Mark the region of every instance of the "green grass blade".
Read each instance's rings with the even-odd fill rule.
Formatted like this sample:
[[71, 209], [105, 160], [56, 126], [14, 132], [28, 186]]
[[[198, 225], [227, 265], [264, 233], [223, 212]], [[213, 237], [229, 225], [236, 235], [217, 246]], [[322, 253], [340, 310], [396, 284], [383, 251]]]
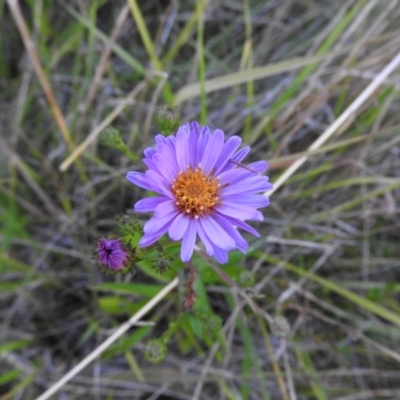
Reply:
[[[298, 57], [262, 67], [257, 67], [238, 72], [228, 74], [215, 78], [209, 79], [204, 82], [205, 86], [205, 93], [211, 93], [220, 90], [233, 87], [240, 84], [246, 83], [278, 74], [284, 72], [291, 71], [302, 67], [306, 65], [313, 64], [323, 60], [328, 56], [324, 55], [316, 55], [314, 56]], [[175, 96], [174, 104], [178, 105], [191, 98], [199, 96], [201, 88], [200, 83], [195, 83], [182, 87]], [[334, 53], [338, 55], [345, 52], [347, 49], [341, 49]]]
[[[95, 26], [90, 21], [85, 18], [66, 3], [62, 2], [63, 5], [69, 13], [73, 16], [85, 27], [93, 32], [97, 38], [99, 38], [102, 42], [107, 43], [109, 40], [108, 36], [105, 34]], [[120, 46], [118, 44], [114, 43], [112, 47], [113, 52], [117, 55], [137, 72], [142, 75], [145, 75], [146, 70], [142, 64], [135, 58], [129, 53]]]
[[313, 281], [318, 283], [323, 287], [338, 294], [368, 311], [386, 320], [391, 322], [400, 327], [400, 315], [389, 310], [369, 300], [338, 285], [332, 281], [321, 277], [308, 271], [302, 269], [288, 262], [276, 258], [270, 255], [264, 255], [266, 260], [276, 265], [281, 264], [289, 271], [308, 278]]

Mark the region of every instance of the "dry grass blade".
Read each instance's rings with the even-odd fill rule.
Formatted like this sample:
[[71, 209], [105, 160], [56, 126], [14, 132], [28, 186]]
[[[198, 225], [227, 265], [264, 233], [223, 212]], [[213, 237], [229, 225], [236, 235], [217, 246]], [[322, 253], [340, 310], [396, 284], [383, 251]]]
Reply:
[[[314, 151], [318, 149], [343, 125], [358, 112], [361, 107], [371, 96], [374, 92], [391, 73], [397, 68], [400, 63], [400, 53], [398, 53], [391, 61], [374, 79], [354, 101], [350, 105], [324, 132], [308, 149], [308, 151]], [[279, 189], [308, 159], [308, 156], [303, 156], [291, 165], [278, 179], [274, 184], [273, 189], [264, 193], [264, 195], [269, 197]]]
[[[270, 169], [277, 169], [292, 163], [293, 162], [302, 157], [310, 158], [316, 155], [329, 152], [341, 148], [348, 148], [352, 145], [364, 141], [366, 142], [382, 135], [393, 133], [400, 129], [400, 126], [381, 131], [378, 131], [370, 134], [362, 135], [329, 144], [314, 150], [307, 150], [303, 152], [295, 153], [283, 157], [271, 158], [268, 162]], [[400, 138], [396, 137], [394, 141], [399, 142]]]
[[82, 108], [82, 112], [84, 113], [88, 110], [94, 99], [98, 90], [102, 77], [105, 71], [107, 65], [107, 61], [109, 58], [113, 49], [113, 47], [126, 19], [129, 14], [129, 6], [125, 5], [120, 12], [117, 18], [114, 28], [108, 41], [102, 53], [102, 55], [97, 67], [94, 78]]
[[297, 400], [296, 392], [294, 384], [293, 376], [290, 364], [289, 356], [287, 347], [288, 343], [286, 342], [284, 346], [284, 355], [283, 360], [284, 358], [284, 363], [287, 380], [287, 385], [289, 393], [290, 399], [293, 400]]
[[10, 8], [19, 30], [26, 49], [32, 61], [36, 73], [47, 98], [47, 99], [56, 122], [66, 143], [72, 152], [74, 145], [62, 113], [59, 107], [50, 84], [46, 76], [36, 51], [35, 45], [30, 35], [25, 21], [20, 8], [18, 0], [6, 0]]
[[[328, 57], [325, 55], [317, 55], [313, 56], [295, 58], [262, 67], [251, 68], [235, 73], [229, 74], [219, 77], [206, 80], [205, 79], [204, 86], [205, 93], [211, 93], [223, 89], [229, 88], [241, 84], [261, 79], [281, 73], [290, 71], [321, 61]], [[195, 83], [186, 86], [179, 90], [176, 95], [174, 103], [178, 105], [200, 94], [201, 87], [201, 83]], [[332, 56], [341, 54], [347, 51], [346, 49], [341, 49], [328, 56], [332, 59]]]
[[62, 211], [54, 204], [52, 200], [49, 196], [31, 176], [28, 169], [26, 165], [19, 155], [12, 149], [8, 145], [6, 141], [0, 135], [0, 147], [7, 150], [7, 155], [12, 165], [14, 165], [20, 173], [28, 185], [31, 189], [38, 197], [42, 202], [48, 213], [52, 215], [56, 219], [62, 218], [64, 215]]
[[69, 156], [59, 167], [60, 171], [65, 172], [77, 158], [81, 156], [82, 154], [88, 147], [98, 136], [106, 127], [110, 125], [113, 121], [135, 97], [145, 86], [145, 82], [142, 82], [136, 86], [121, 102], [85, 139]]
[[89, 364], [98, 357], [112, 344], [134, 325], [155, 306], [169, 293], [178, 285], [178, 278], [176, 278], [167, 285], [143, 307], [126, 322], [123, 324], [105, 341], [91, 353], [69, 372], [53, 385], [44, 393], [35, 400], [44, 400], [48, 399], [65, 385], [69, 381]]

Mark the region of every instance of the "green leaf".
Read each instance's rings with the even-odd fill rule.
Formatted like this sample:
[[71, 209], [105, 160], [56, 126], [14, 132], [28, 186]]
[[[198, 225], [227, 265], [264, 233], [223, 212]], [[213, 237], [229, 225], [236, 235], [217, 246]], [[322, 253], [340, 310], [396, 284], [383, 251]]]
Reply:
[[150, 332], [153, 327], [151, 326], [144, 326], [142, 327], [137, 327], [131, 334], [126, 337], [121, 337], [118, 342], [113, 345], [108, 349], [104, 353], [102, 358], [105, 360], [110, 358], [116, 355], [124, 353], [129, 350], [137, 343], [143, 340], [146, 335]]
[[13, 351], [26, 347], [31, 343], [33, 342], [33, 340], [25, 339], [21, 340], [19, 340], [10, 342], [2, 345], [0, 347], [0, 353], [7, 351]]
[[198, 339], [203, 340], [204, 340], [204, 333], [205, 323], [201, 319], [196, 316], [188, 314], [187, 318], [190, 326], [193, 332], [197, 337]]
[[163, 287], [159, 285], [144, 284], [128, 283], [108, 282], [104, 283], [90, 286], [91, 290], [102, 291], [108, 291], [120, 294], [133, 294], [138, 295], [136, 294], [142, 295], [148, 297], [152, 297], [156, 295]]
[[121, 314], [133, 314], [141, 308], [147, 303], [148, 299], [143, 300], [134, 302], [134, 303], [124, 298], [115, 296], [109, 296], [105, 297], [98, 298], [100, 308], [110, 314], [120, 315]]
[[371, 312], [382, 318], [395, 324], [400, 327], [400, 315], [391, 311], [384, 307], [368, 299], [358, 295], [338, 285], [332, 281], [321, 277], [300, 268], [294, 265], [269, 255], [264, 255], [265, 259], [276, 265], [280, 263], [289, 271], [293, 272], [301, 276], [305, 276], [311, 280], [320, 284], [326, 289], [334, 292], [363, 308], [366, 310]]
[[10, 382], [11, 381], [17, 378], [21, 373], [21, 371], [16, 369], [13, 370], [2, 375], [0, 375], [0, 386]]
[[[335, 54], [341, 54], [348, 50], [343, 48], [338, 51], [320, 55], [295, 58], [272, 64], [266, 66], [247, 69], [239, 72], [233, 73], [210, 79], [204, 81], [204, 87], [205, 93], [211, 93], [215, 91], [232, 87], [245, 83], [261, 79], [281, 73], [286, 72], [319, 62], [327, 58], [331, 58]], [[198, 83], [190, 84], [180, 89], [176, 95], [174, 103], [176, 106], [183, 102], [199, 95], [201, 91], [201, 84], [199, 81]]]

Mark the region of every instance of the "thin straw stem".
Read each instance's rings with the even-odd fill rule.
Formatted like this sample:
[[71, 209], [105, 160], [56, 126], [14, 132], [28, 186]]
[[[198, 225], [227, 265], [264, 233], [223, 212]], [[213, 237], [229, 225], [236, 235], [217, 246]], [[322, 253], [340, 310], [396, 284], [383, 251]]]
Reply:
[[[392, 60], [374, 79], [354, 101], [350, 105], [325, 131], [308, 149], [308, 151], [316, 150], [324, 144], [339, 128], [355, 114], [374, 92], [394, 70], [400, 63], [400, 53], [398, 53]], [[291, 165], [278, 179], [274, 184], [273, 189], [264, 193], [265, 196], [269, 197], [281, 187], [308, 159], [308, 156], [303, 156]]]
[[62, 113], [56, 99], [51, 86], [43, 68], [37, 53], [35, 45], [29, 32], [20, 7], [18, 0], [7, 0], [9, 6], [17, 25], [26, 49], [32, 62], [37, 76], [44, 92], [57, 125], [68, 147], [72, 151], [74, 148], [74, 144]]
[[82, 155], [89, 146], [89, 145], [93, 143], [100, 133], [108, 126], [112, 123], [125, 108], [137, 95], [145, 86], [145, 82], [141, 82], [130, 92], [100, 124], [89, 134], [86, 138], [62, 163], [59, 168], [60, 171], [64, 172], [72, 165], [74, 161]]
[[146, 314], [170, 292], [178, 285], [178, 278], [175, 278], [144, 306], [127, 321], [123, 324], [107, 339], [91, 353], [70, 371], [54, 384], [45, 392], [35, 400], [47, 400], [90, 363], [98, 357], [113, 343], [127, 331]]

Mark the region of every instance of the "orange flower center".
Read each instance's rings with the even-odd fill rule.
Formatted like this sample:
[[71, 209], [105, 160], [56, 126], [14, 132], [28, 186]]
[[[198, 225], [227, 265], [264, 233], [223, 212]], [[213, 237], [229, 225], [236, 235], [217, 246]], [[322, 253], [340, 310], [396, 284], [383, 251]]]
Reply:
[[184, 173], [180, 172], [178, 176], [173, 182], [171, 190], [175, 197], [177, 207], [180, 212], [197, 219], [202, 216], [212, 213], [215, 205], [220, 204], [218, 193], [221, 185], [218, 183], [218, 179], [204, 174], [201, 169], [192, 170], [189, 166]]

